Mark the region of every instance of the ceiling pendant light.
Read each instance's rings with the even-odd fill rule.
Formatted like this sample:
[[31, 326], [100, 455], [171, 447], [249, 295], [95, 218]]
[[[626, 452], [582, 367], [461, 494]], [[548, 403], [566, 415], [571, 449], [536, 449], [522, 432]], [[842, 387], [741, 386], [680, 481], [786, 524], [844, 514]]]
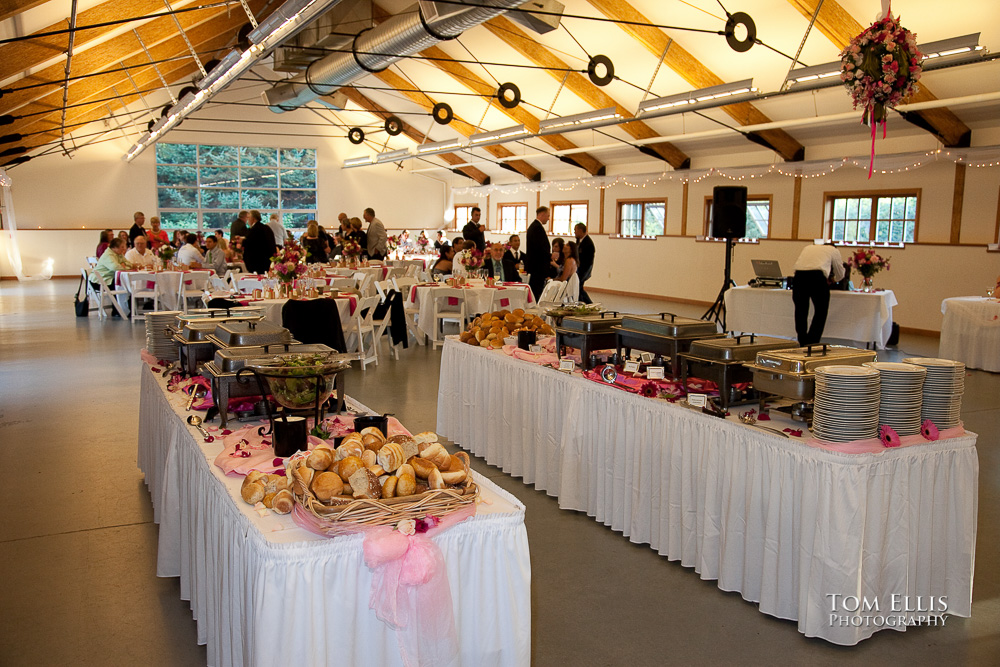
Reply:
[[[725, 28], [725, 33], [726, 41], [733, 50], [741, 53], [750, 50], [756, 42], [757, 34], [755, 23], [749, 15], [743, 12], [736, 12], [728, 16]], [[738, 25], [743, 25], [747, 33], [744, 39], [738, 39], [735, 32]]]
[[350, 129], [348, 133], [348, 137], [349, 141], [353, 144], [358, 145], [364, 142], [365, 136], [364, 132], [361, 128], [355, 127]]
[[500, 105], [507, 109], [512, 109], [517, 107], [521, 100], [521, 94], [519, 89], [514, 83], [508, 82], [500, 85], [497, 91], [497, 97]]
[[396, 115], [392, 115], [384, 120], [384, 130], [391, 136], [398, 136], [403, 130], [403, 125], [401, 120]]
[[[596, 55], [590, 59], [587, 70], [589, 79], [594, 85], [602, 87], [607, 85], [614, 79], [615, 71], [613, 63], [609, 57], [605, 55]], [[598, 67], [603, 67], [605, 72], [602, 76], [598, 74]]]
[[448, 103], [440, 102], [435, 104], [432, 110], [432, 115], [437, 124], [446, 125], [454, 118], [454, 112]]

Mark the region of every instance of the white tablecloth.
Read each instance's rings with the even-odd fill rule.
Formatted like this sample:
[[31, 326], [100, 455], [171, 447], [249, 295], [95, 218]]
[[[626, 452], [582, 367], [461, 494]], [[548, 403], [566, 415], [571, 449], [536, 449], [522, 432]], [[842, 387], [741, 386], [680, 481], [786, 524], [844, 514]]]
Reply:
[[965, 363], [967, 367], [1000, 373], [1000, 301], [983, 297], [956, 297], [943, 300], [941, 308], [943, 316], [940, 341], [939, 356]]
[[[200, 643], [207, 644], [209, 665], [402, 665], [395, 634], [368, 607], [371, 573], [363, 561], [362, 536], [323, 538], [298, 528], [290, 517], [271, 514], [262, 518], [240, 499], [241, 478], [224, 476], [213, 463], [222, 443], [204, 443], [182, 420], [181, 397], [164, 393], [162, 380], [143, 365], [141, 384], [138, 465], [145, 475], [154, 505], [154, 519], [160, 526], [157, 576], [180, 576], [181, 598], [190, 601]], [[462, 665], [530, 665], [530, 563], [522, 504], [484, 478], [476, 478], [492, 504], [480, 504], [477, 515], [434, 538], [444, 555], [451, 587]]]
[[[130, 292], [137, 290], [146, 291], [148, 282], [155, 281], [159, 292], [160, 310], [178, 310], [178, 294], [181, 276], [193, 274], [212, 275], [211, 271], [192, 271], [188, 272], [172, 271], [157, 272], [133, 271], [123, 271], [118, 273], [119, 284]], [[195, 290], [195, 295], [201, 290]]]
[[[898, 303], [892, 290], [871, 293], [832, 291], [828, 315], [823, 335], [823, 339], [836, 339], [867, 343], [874, 342], [879, 349], [884, 349], [891, 334], [892, 310]], [[744, 286], [727, 290], [725, 296], [727, 328], [732, 331], [760, 334], [795, 339], [794, 309], [791, 290], [752, 288]]]
[[437, 431], [508, 472], [559, 498], [560, 508], [583, 511], [637, 543], [646, 545], [751, 601], [765, 614], [797, 621], [800, 633], [851, 646], [882, 628], [875, 625], [831, 625], [831, 594], [878, 597], [883, 611], [890, 608], [890, 595], [947, 595], [948, 613], [970, 616], [976, 531], [979, 468], [974, 435], [867, 455], [840, 454], [634, 394], [449, 339], [445, 342], [440, 375]]
[[[286, 297], [279, 299], [270, 299], [252, 300], [248, 301], [248, 306], [261, 307], [265, 308], [265, 320], [273, 323], [282, 326], [282, 309], [284, 305], [288, 300]], [[348, 299], [335, 298], [342, 326], [345, 332], [349, 327], [351, 319], [351, 313], [350, 309], [351, 301]]]
[[[500, 299], [506, 294], [514, 290], [522, 290], [528, 295], [527, 304], [531, 303], [530, 289], [527, 285], [515, 286], [506, 286], [502, 289], [481, 285], [462, 287], [466, 295], [466, 310], [469, 315], [488, 311], [494, 294]], [[413, 302], [419, 309], [417, 326], [429, 337], [434, 338], [435, 320], [433, 316], [433, 294], [436, 290], [447, 289], [453, 289], [445, 285], [433, 286], [427, 286], [415, 285], [416, 296]]]

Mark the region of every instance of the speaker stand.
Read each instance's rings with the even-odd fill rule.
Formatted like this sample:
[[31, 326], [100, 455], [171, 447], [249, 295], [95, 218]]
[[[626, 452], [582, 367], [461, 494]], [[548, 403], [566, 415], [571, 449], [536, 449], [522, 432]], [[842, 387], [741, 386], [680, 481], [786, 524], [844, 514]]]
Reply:
[[721, 326], [723, 332], [727, 332], [726, 323], [725, 294], [728, 289], [735, 286], [735, 282], [731, 278], [732, 257], [734, 248], [734, 240], [730, 237], [726, 237], [726, 256], [724, 282], [722, 287], [715, 301], [709, 309], [702, 315], [701, 319], [708, 321], [714, 321]]

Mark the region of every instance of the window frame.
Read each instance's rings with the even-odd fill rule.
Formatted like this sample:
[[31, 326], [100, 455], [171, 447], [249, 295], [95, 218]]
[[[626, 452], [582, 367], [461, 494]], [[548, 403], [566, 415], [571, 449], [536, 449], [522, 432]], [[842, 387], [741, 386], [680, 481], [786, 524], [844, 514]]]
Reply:
[[[771, 238], [773, 215], [773, 194], [757, 194], [755, 195], [748, 195], [747, 200], [748, 205], [752, 202], [759, 202], [764, 201], [768, 202], [767, 235], [762, 237], [754, 238], [744, 236], [734, 240], [734, 242], [743, 243], [756, 243], [762, 240]], [[725, 238], [714, 237], [710, 234], [711, 228], [711, 211], [714, 198], [711, 194], [704, 197], [703, 220], [703, 240], [714, 242], [725, 242]]]
[[[186, 145], [195, 147], [194, 162], [161, 162], [159, 154], [154, 151], [154, 188], [156, 192], [156, 215], [163, 221], [163, 228], [168, 230], [183, 229], [202, 231], [209, 231], [221, 228], [227, 230], [240, 211], [255, 208], [244, 201], [244, 192], [252, 190], [274, 191], [278, 206], [259, 209], [265, 221], [273, 213], [279, 214], [286, 228], [296, 230], [306, 228], [306, 221], [316, 218], [319, 210], [319, 151], [317, 147], [255, 146], [240, 144], [220, 144], [189, 142], [165, 142], [161, 145]], [[196, 190], [198, 199], [196, 207], [160, 206], [160, 190], [171, 187]], [[160, 185], [160, 166], [190, 168], [194, 170], [194, 185]], [[230, 188], [213, 187], [202, 183], [202, 169], [236, 169], [236, 187]], [[313, 172], [314, 187], [309, 188], [281, 188], [282, 173], [290, 169]], [[207, 208], [202, 204], [205, 193], [218, 192], [231, 189], [237, 193], [238, 207]], [[276, 182], [274, 187], [262, 187], [243, 184], [243, 169], [273, 170]], [[235, 164], [218, 164], [201, 160], [204, 148], [229, 148], [235, 150], [236, 156]], [[311, 150], [316, 158], [313, 166], [283, 166], [282, 152], [295, 150]], [[284, 192], [293, 193], [302, 192], [313, 193], [315, 208], [287, 208], [282, 205]], [[246, 152], [256, 150], [275, 151], [275, 163], [273, 167], [254, 164], [243, 164]], [[172, 214], [194, 214], [196, 227], [176, 227], [164, 220]], [[230, 220], [224, 224], [206, 222], [206, 217], [213, 214], [220, 214]], [[301, 223], [294, 223], [290, 216], [301, 218]]]
[[[462, 203], [453, 205], [453, 210], [455, 230], [461, 231], [466, 223], [467, 224], [470, 219], [472, 209], [478, 207], [478, 203], [473, 202], [471, 203]], [[459, 211], [461, 209], [468, 209], [463, 221], [460, 224]]]
[[[585, 218], [582, 222], [589, 227], [589, 200], [569, 200], [567, 201], [552, 201], [548, 204], [550, 212], [548, 227], [548, 232], [554, 235], [569, 237], [574, 236], [574, 227], [576, 223], [572, 218], [574, 206], [585, 206]], [[570, 228], [566, 233], [554, 232], [555, 218], [555, 209], [560, 206], [570, 206]]]
[[[520, 235], [525, 233], [528, 224], [527, 220], [528, 214], [528, 202], [502, 202], [497, 204], [496, 229], [490, 230], [499, 234], [505, 234], [509, 235], [516, 234]], [[515, 208], [514, 223], [514, 229], [508, 230], [503, 227], [503, 208]], [[516, 209], [524, 207], [524, 227], [518, 230], [517, 215]]]
[[[835, 242], [839, 245], [850, 246], [879, 247], [903, 247], [908, 243], [915, 244], [919, 242], [920, 220], [920, 215], [922, 203], [922, 188], [905, 188], [901, 189], [888, 189], [853, 191], [837, 191], [823, 192], [823, 238], [829, 240], [833, 239], [833, 215], [835, 199], [871, 199], [871, 205], [868, 232], [869, 241], [855, 241], [840, 240]], [[915, 197], [916, 203], [913, 221], [913, 241], [902, 240], [895, 242], [889, 240], [883, 241], [872, 240], [877, 230], [877, 207], [879, 198], [895, 198], [898, 197]], [[905, 217], [904, 219], [904, 237], [905, 235]]]
[[[616, 200], [615, 235], [616, 238], [632, 239], [654, 239], [660, 236], [666, 236], [668, 205], [668, 197], [660, 198], [629, 198]], [[622, 206], [631, 204], [640, 204], [643, 206], [641, 214], [642, 228], [642, 234], [638, 235], [627, 235], [622, 233]], [[663, 234], [651, 235], [645, 234], [645, 230], [646, 204], [663, 204]]]

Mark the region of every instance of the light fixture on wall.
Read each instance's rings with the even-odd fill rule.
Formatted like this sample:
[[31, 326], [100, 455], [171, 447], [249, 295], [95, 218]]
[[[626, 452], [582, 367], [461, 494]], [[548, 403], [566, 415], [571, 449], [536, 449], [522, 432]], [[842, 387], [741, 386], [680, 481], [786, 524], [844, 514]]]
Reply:
[[368, 155], [366, 156], [360, 156], [347, 159], [343, 162], [343, 168], [348, 168], [366, 166], [376, 163], [376, 156], [372, 155]]
[[447, 140], [436, 142], [430, 142], [419, 145], [416, 149], [417, 155], [430, 155], [463, 148], [467, 145], [460, 139]]
[[376, 162], [381, 163], [398, 161], [411, 157], [413, 156], [408, 147], [396, 150], [379, 153], [376, 157]]
[[785, 87], [792, 87], [796, 90], [808, 90], [841, 85], [840, 74], [842, 65], [839, 61], [820, 65], [793, 69], [786, 78]]
[[624, 117], [617, 112], [617, 107], [610, 107], [580, 114], [547, 119], [540, 122], [538, 135], [545, 135], [555, 133], [573, 131], [614, 124]]
[[469, 146], [488, 146], [502, 143], [530, 135], [523, 124], [518, 125], [493, 131], [474, 134], [469, 137]]
[[650, 118], [714, 107], [755, 99], [759, 94], [759, 90], [753, 87], [753, 79], [747, 79], [739, 81], [659, 98], [650, 99], [640, 103], [636, 114], [636, 118]]

